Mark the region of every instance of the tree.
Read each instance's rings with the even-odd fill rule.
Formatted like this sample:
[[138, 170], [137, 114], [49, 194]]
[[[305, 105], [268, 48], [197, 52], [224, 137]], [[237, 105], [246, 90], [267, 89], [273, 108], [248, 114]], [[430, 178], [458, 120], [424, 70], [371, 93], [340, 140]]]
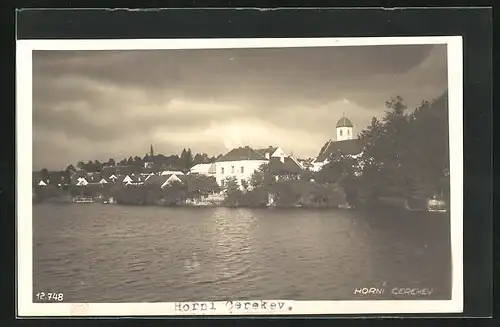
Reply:
[[226, 193], [226, 197], [225, 201], [226, 205], [233, 206], [237, 206], [240, 204], [242, 197], [242, 193], [238, 184], [238, 180], [234, 177], [228, 177], [225, 179]]
[[195, 165], [203, 163], [203, 159], [201, 154], [197, 153], [194, 157], [193, 160], [192, 165]]
[[80, 170], [84, 170], [85, 168], [85, 163], [83, 161], [79, 161], [77, 164], [77, 166]]
[[197, 192], [200, 194], [207, 194], [214, 191], [218, 191], [219, 187], [214, 176], [209, 176], [196, 174], [186, 175], [187, 179], [187, 187], [189, 193], [193, 193]]
[[187, 188], [186, 185], [180, 182], [176, 181], [175, 181], [163, 189], [163, 193], [162, 194], [164, 201], [165, 204], [171, 206], [177, 205], [181, 203], [185, 200], [187, 192]]
[[361, 175], [358, 179], [358, 191], [364, 192], [363, 197], [375, 200], [386, 195], [407, 198], [429, 196], [434, 193], [447, 193], [449, 185], [446, 181], [445, 172], [449, 165], [447, 106], [447, 93], [430, 102], [424, 100], [420, 106], [410, 113], [406, 113], [407, 108], [401, 97], [395, 97], [385, 103], [387, 110], [381, 122], [374, 118], [369, 126], [359, 134], [364, 146], [364, 150], [359, 162], [362, 167]]
[[46, 168], [42, 168], [44, 169], [41, 169], [40, 174], [42, 179], [46, 181], [49, 177], [49, 173], [47, 169]]
[[207, 153], [203, 153], [201, 156], [201, 163], [206, 164], [206, 163], [210, 163], [216, 160], [214, 159], [216, 158], [212, 158], [215, 160], [211, 161], [211, 159], [208, 155]]
[[139, 156], [135, 156], [133, 159], [133, 163], [132, 164], [137, 167], [141, 166], [142, 167], [144, 163], [144, 162]]
[[264, 187], [268, 187], [274, 184], [275, 183], [275, 179], [273, 175], [271, 173], [269, 169], [269, 165], [267, 164], [263, 164], [252, 175], [250, 179], [250, 184], [253, 188]]
[[102, 169], [102, 164], [97, 160], [95, 160], [93, 164], [94, 171], [96, 172], [100, 172]]
[[250, 185], [249, 184], [247, 181], [248, 180], [242, 179], [241, 179], [240, 183], [243, 190], [243, 191], [247, 191], [248, 190]]
[[71, 164], [69, 165], [68, 165], [65, 171], [69, 173], [71, 173], [76, 172], [76, 171], [75, 167]]
[[191, 168], [193, 161], [193, 159], [191, 149], [183, 149], [180, 158], [181, 169], [187, 171]]
[[116, 164], [115, 160], [112, 158], [110, 158], [107, 163], [109, 166], [115, 166]]

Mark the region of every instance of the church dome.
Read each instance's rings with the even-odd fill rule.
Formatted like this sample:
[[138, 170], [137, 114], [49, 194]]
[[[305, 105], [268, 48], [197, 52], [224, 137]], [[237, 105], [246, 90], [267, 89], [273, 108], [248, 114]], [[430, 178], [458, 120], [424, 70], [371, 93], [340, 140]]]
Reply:
[[353, 127], [353, 125], [351, 121], [347, 118], [346, 117], [342, 117], [337, 123], [336, 126], [337, 128], [344, 127]]

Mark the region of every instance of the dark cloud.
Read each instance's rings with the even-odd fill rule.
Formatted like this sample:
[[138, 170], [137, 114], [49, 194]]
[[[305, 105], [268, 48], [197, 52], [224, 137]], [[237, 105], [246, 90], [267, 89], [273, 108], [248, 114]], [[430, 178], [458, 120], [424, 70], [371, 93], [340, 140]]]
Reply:
[[[35, 145], [34, 162], [35, 168], [46, 166], [59, 168], [77, 160], [106, 159], [112, 154], [129, 156], [145, 152], [151, 142], [155, 142], [159, 151], [179, 153], [184, 146], [215, 154], [226, 151], [227, 147], [243, 142], [249, 143], [280, 144], [302, 157], [314, 156], [325, 139], [333, 135], [335, 122], [345, 112], [354, 122], [357, 133], [375, 116], [383, 115], [385, 101], [395, 95], [401, 95], [411, 107], [424, 100], [430, 100], [443, 92], [447, 85], [446, 46], [414, 45], [410, 46], [378, 46], [258, 49], [182, 50], [72, 51], [35, 51], [33, 58], [33, 108]], [[105, 158], [83, 158], [88, 155]], [[81, 143], [87, 144], [84, 152]]]

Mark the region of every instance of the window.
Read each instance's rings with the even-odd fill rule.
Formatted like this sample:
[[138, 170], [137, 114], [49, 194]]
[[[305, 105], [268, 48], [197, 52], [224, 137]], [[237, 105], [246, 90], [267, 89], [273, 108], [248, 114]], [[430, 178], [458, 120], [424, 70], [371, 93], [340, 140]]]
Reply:
[[231, 166], [231, 173], [234, 173], [234, 166]]
[[244, 173], [244, 166], [241, 166], [241, 170], [240, 168], [241, 173]]
[[348, 132], [348, 135], [350, 135], [350, 130], [346, 131]]
[[225, 180], [221, 180], [221, 186], [224, 187], [225, 185]]
[[221, 170], [221, 174], [224, 174], [224, 167], [222, 167]]
[[342, 136], [342, 132], [344, 131], [340, 130], [340, 136]]

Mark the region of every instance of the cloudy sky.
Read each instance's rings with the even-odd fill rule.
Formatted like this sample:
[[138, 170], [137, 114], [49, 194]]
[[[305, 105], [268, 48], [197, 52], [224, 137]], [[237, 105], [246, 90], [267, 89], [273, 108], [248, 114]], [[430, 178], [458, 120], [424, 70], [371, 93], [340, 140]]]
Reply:
[[119, 160], [134, 155], [144, 156], [152, 143], [157, 153], [180, 154], [183, 148], [191, 148], [193, 152], [205, 152], [215, 156], [241, 144], [259, 147], [278, 145], [300, 158], [314, 157], [328, 138], [335, 138], [335, 124], [343, 113], [353, 121], [355, 134], [360, 132], [370, 121], [373, 116], [383, 116], [384, 102], [392, 96], [401, 95], [412, 109], [423, 100], [431, 100], [441, 94], [447, 86], [446, 57], [445, 45], [374, 46], [306, 48], [193, 50], [64, 51], [35, 51], [33, 57], [33, 150], [34, 169], [62, 169], [81, 160]]

